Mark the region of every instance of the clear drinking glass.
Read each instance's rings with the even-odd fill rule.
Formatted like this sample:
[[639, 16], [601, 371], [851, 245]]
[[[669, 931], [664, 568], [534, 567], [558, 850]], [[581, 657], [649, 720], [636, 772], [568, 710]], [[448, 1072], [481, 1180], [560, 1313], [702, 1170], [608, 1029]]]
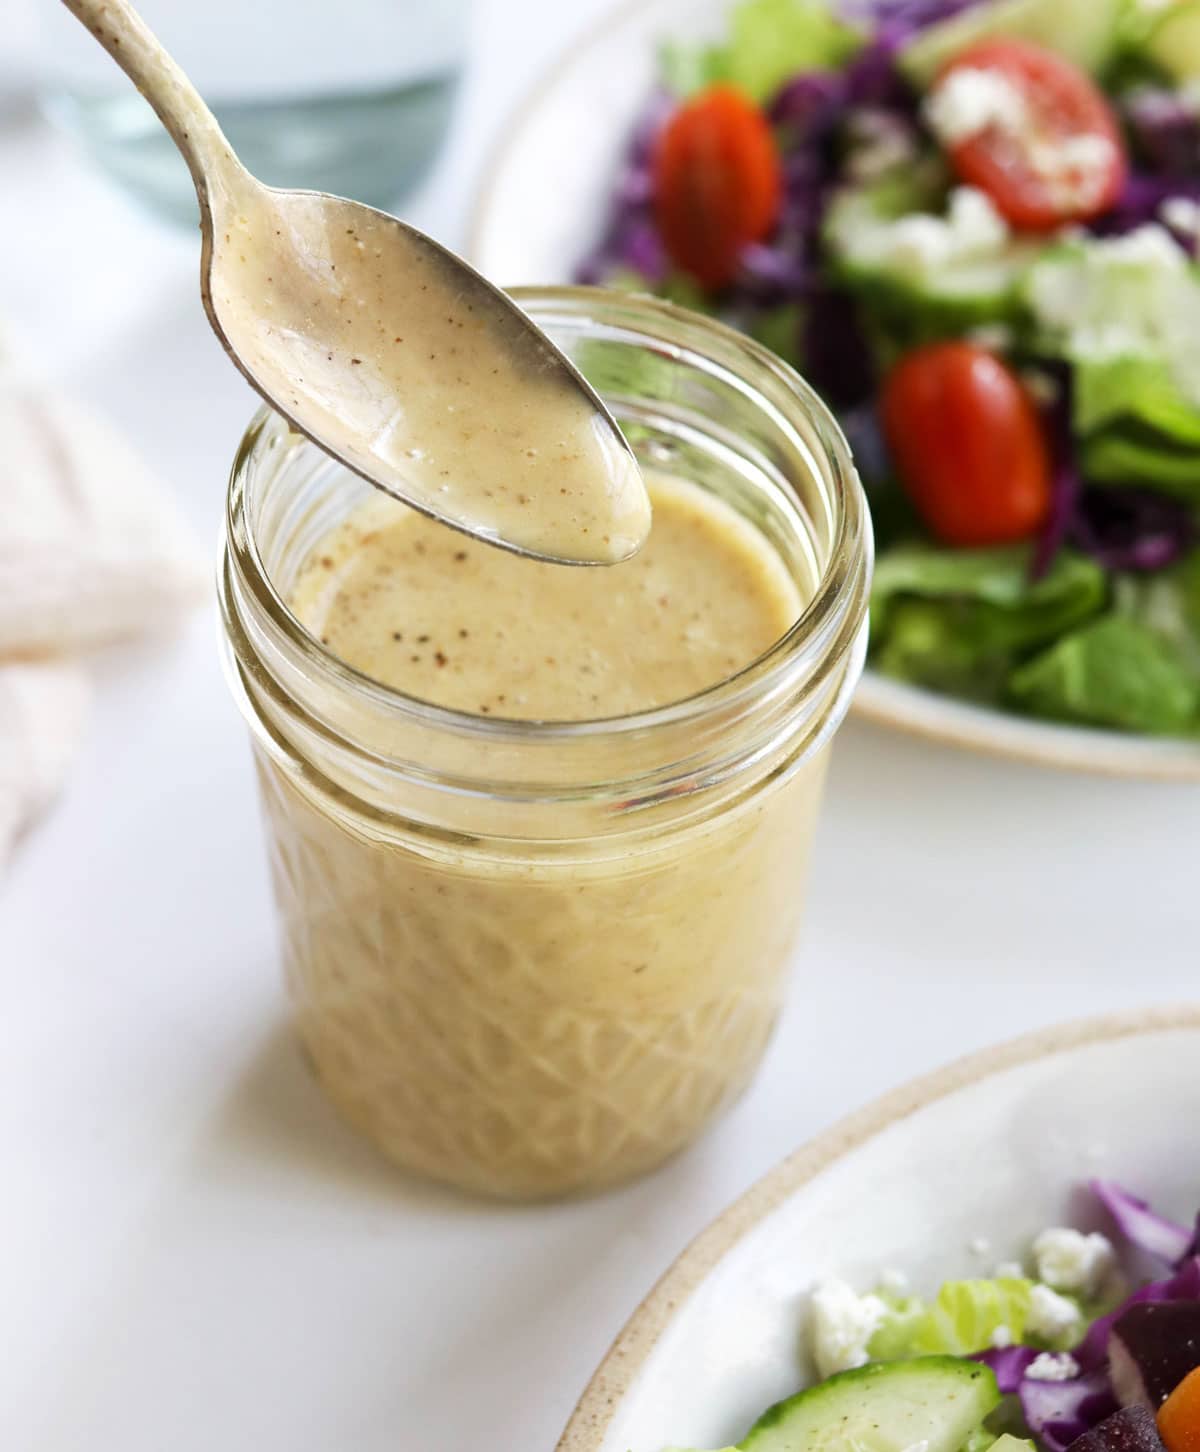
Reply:
[[265, 810], [287, 975], [300, 1032], [321, 1082], [341, 1111], [398, 1162], [425, 1175], [496, 1195], [526, 1199], [597, 1186], [645, 1171], [686, 1145], [750, 1083], [778, 1015], [800, 916], [805, 872], [830, 744], [862, 667], [872, 539], [862, 493], [841, 435], [817, 397], [770, 353], [721, 325], [653, 300], [577, 288], [519, 292], [520, 301], [600, 388], [640, 457], [717, 493], [765, 536], [810, 603], [796, 626], [756, 663], [696, 698], [626, 718], [566, 724], [510, 722], [438, 708], [377, 684], [339, 661], [293, 617], [285, 602], [301, 563], [371, 490], [263, 410], [244, 439], [232, 473], [220, 584], [230, 682], [251, 729]]
[[[207, 99], [239, 157], [266, 184], [328, 191], [389, 209], [425, 175], [447, 128], [466, 43], [468, 0], [190, 0], [140, 0], [138, 9]], [[194, 192], [186, 166], [147, 103], [62, 5], [43, 3], [38, 6], [43, 42], [39, 72], [46, 111], [78, 138], [103, 169], [160, 213], [191, 226], [198, 217]]]

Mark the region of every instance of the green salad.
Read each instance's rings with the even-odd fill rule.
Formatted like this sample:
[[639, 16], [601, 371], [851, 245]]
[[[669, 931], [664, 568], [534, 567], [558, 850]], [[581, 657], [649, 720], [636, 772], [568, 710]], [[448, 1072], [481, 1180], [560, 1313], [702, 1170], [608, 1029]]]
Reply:
[[578, 271], [580, 280], [648, 290], [724, 318], [782, 356], [813, 382], [844, 425], [872, 504], [879, 555], [872, 609], [872, 665], [890, 678], [1033, 717], [1164, 736], [1200, 736], [1200, 10], [1198, 0], [739, 0], [719, 44], [674, 36], [661, 48], [661, 83], [629, 141], [603, 234]]
[[[991, 1276], [945, 1281], [930, 1300], [912, 1294], [901, 1271], [886, 1272], [875, 1289], [862, 1294], [841, 1279], [826, 1280], [812, 1290], [807, 1340], [817, 1377], [807, 1388], [769, 1408], [729, 1452], [1169, 1452], [1193, 1452], [1200, 1443], [1200, 1222], [1176, 1223], [1116, 1181], [1091, 1181], [1092, 1217], [1105, 1221], [1109, 1231], [1050, 1225], [1036, 1237], [1022, 1261], [998, 1264]], [[990, 1246], [980, 1239], [970, 1249], [983, 1256]]]

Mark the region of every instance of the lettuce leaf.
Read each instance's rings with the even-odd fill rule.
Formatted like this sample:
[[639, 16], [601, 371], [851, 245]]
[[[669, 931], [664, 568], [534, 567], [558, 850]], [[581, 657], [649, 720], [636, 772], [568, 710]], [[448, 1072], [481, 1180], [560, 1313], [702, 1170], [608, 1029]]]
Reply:
[[858, 30], [842, 21], [823, 0], [743, 0], [731, 13], [727, 43], [701, 47], [668, 44], [660, 52], [660, 69], [667, 88], [683, 98], [719, 81], [733, 84], [755, 101], [767, 101], [785, 81], [800, 72], [841, 68], [861, 47], [864, 38]]
[[1200, 677], [1200, 547], [1172, 567], [1149, 576], [1121, 578], [1117, 583], [1115, 605], [1117, 611], [1154, 631], [1170, 644], [1181, 659]]
[[1080, 452], [1082, 471], [1089, 482], [1103, 485], [1148, 487], [1181, 499], [1200, 501], [1200, 457], [1193, 451], [1182, 452], [1173, 448], [1160, 438], [1118, 429], [1108, 429], [1083, 441]]
[[1086, 435], [1106, 426], [1130, 420], [1158, 433], [1177, 446], [1195, 448], [1200, 465], [1200, 409], [1181, 392], [1169, 367], [1161, 360], [1136, 357], [1121, 357], [1107, 360], [1085, 360], [1077, 366], [1074, 376], [1074, 424], [1079, 433]]
[[1081, 463], [1085, 476], [1093, 483], [1149, 486], [1185, 499], [1200, 501], [1200, 408], [1182, 392], [1172, 369], [1163, 359], [1128, 357], [1082, 360], [1075, 369], [1074, 426], [1081, 439]]
[[998, 1332], [1004, 1332], [1016, 1343], [1025, 1337], [1033, 1285], [1028, 1279], [956, 1280], [944, 1283], [934, 1301], [928, 1306], [916, 1299], [888, 1302], [890, 1313], [871, 1339], [868, 1350], [873, 1358], [888, 1360], [927, 1355], [970, 1355], [990, 1348]]
[[1174, 642], [1136, 618], [1114, 611], [1065, 636], [1012, 674], [1008, 688], [1013, 701], [1032, 714], [1081, 723], [1149, 734], [1175, 735], [1188, 733], [1200, 726], [1200, 677]]
[[972, 699], [994, 701], [1003, 697], [1009, 672], [1023, 656], [1100, 613], [1106, 607], [1108, 591], [1105, 571], [1091, 559], [1063, 550], [1046, 576], [1033, 582], [1029, 577], [1030, 551], [1026, 546], [981, 550], [951, 550], [911, 543], [884, 552], [878, 562], [872, 599], [873, 661], [884, 673], [935, 689], [962, 694]]

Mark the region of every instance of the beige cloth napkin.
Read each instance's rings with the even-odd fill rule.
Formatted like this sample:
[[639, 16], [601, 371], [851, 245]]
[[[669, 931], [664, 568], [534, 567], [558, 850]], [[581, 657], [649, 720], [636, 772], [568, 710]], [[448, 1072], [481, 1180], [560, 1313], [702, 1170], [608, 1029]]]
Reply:
[[97, 646], [169, 628], [206, 594], [205, 556], [157, 482], [127, 444], [85, 406], [22, 375], [0, 341], [0, 869], [19, 838], [56, 795], [67, 774], [86, 723], [91, 671], [86, 652]]

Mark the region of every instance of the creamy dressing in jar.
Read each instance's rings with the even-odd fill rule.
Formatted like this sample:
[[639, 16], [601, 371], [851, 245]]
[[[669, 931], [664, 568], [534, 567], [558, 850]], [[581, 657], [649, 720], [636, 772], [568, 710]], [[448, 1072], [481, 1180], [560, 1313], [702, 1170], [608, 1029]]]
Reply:
[[749, 1084], [777, 1019], [803, 903], [805, 871], [832, 737], [862, 664], [870, 549], [864, 502], [840, 436], [798, 379], [727, 330], [648, 300], [561, 291], [542, 297], [568, 349], [582, 345], [602, 376], [621, 380], [617, 409], [648, 470], [655, 525], [637, 556], [599, 571], [538, 563], [469, 540], [372, 491], [266, 415], [251, 430], [234, 469], [222, 597], [234, 684], [254, 734], [289, 986], [298, 1027], [320, 1081], [341, 1112], [399, 1164], [436, 1179], [507, 1198], [541, 1197], [613, 1182], [649, 1169], [686, 1145]]
[[386, 498], [368, 500], [349, 520], [321, 542], [306, 561], [290, 600], [299, 619], [340, 659], [387, 686], [455, 710], [521, 720], [576, 721], [621, 716], [686, 699], [739, 672], [778, 640], [796, 621], [803, 605], [795, 584], [760, 534], [725, 503], [686, 481], [651, 473], [647, 477], [655, 523], [644, 549], [630, 561], [601, 570], [581, 570], [526, 560], [463, 537]]

